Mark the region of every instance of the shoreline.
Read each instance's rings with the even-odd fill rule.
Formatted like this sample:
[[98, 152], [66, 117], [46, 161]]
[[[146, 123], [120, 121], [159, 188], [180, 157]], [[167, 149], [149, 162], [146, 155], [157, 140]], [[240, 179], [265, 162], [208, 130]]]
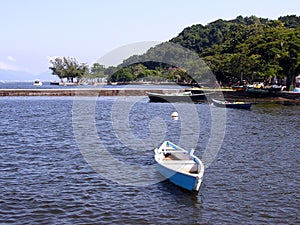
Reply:
[[[178, 89], [151, 89], [121, 88], [109, 88], [89, 89], [85, 89], [81, 88], [79, 89], [73, 88], [75, 89], [0, 89], [0, 97], [11, 96], [147, 96], [146, 92], [152, 92], [164, 94], [169, 93], [175, 93], [183, 90]], [[203, 89], [203, 91], [214, 91], [215, 93], [213, 97], [216, 98], [223, 95], [226, 100], [250, 101], [254, 103], [261, 102], [288, 102], [296, 104], [300, 104], [300, 93], [290, 92], [279, 92], [277, 97], [257, 96], [253, 96], [248, 93], [235, 91], [231, 90], [221, 89], [212, 90]]]
[[90, 89], [86, 88], [73, 88], [71, 89], [0, 89], [0, 97], [9, 96], [146, 96], [146, 92], [169, 93], [179, 92], [179, 90], [173, 89], [146, 89], [124, 88], [94, 88]]

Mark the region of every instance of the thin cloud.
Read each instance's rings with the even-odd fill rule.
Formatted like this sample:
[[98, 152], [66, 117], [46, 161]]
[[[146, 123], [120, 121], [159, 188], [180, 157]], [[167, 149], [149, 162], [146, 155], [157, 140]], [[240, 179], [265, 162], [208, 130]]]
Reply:
[[17, 71], [20, 70], [16, 67], [6, 63], [0, 61], [0, 69], [5, 70], [12, 70]]
[[10, 61], [15, 61], [15, 58], [11, 56], [7, 56], [7, 59]]

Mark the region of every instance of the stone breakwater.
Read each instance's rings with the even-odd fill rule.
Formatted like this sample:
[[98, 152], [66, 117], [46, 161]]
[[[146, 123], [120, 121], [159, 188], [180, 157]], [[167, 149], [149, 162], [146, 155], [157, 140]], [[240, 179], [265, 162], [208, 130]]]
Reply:
[[[160, 89], [162, 90], [154, 89], [143, 89], [123, 88], [107, 89], [109, 88], [97, 89], [77, 89], [72, 89], [0, 89], [0, 96], [146, 96], [147, 92], [164, 93], [172, 93], [179, 92], [182, 90], [170, 89]], [[212, 98], [224, 98], [228, 100], [236, 100], [256, 102], [293, 102], [300, 105], [300, 93], [288, 92], [283, 92], [279, 93], [276, 97], [271, 97], [253, 96], [248, 93], [244, 92], [238, 92], [230, 90], [208, 90], [202, 89], [208, 92], [214, 91]]]
[[167, 93], [172, 93], [180, 91], [178, 90], [170, 89], [158, 90], [136, 89], [131, 89], [123, 88], [125, 89], [119, 88], [121, 89], [0, 89], [0, 96], [146, 96], [146, 92]]

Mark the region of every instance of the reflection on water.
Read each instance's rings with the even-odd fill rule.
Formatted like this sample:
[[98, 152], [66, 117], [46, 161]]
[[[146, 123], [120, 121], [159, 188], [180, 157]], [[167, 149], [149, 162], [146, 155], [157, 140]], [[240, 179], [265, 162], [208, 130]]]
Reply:
[[[0, 210], [0, 223], [27, 224], [178, 224], [234, 224], [238, 223], [253, 224], [299, 224], [299, 189], [300, 185], [299, 174], [299, 148], [300, 144], [299, 133], [299, 106], [268, 105], [256, 104], [250, 111], [229, 109], [226, 114], [227, 118], [225, 139], [215, 161], [206, 170], [202, 191], [197, 195], [178, 188], [168, 181], [164, 181], [141, 187], [126, 185], [108, 178], [109, 174], [97, 174], [86, 161], [77, 146], [72, 127], [72, 114], [73, 98], [61, 97], [26, 97], [0, 98]], [[128, 148], [118, 137], [110, 113], [116, 98], [112, 97], [100, 97], [97, 102], [95, 113], [95, 123], [99, 138], [112, 155], [122, 162], [139, 166], [153, 165], [153, 145], [148, 143], [142, 150]], [[148, 103], [148, 99], [134, 98], [118, 98], [126, 104], [130, 104], [126, 101], [136, 101], [130, 112], [129, 126], [134, 137], [142, 140], [148, 138], [151, 132], [151, 121], [158, 119], [166, 129], [165, 138], [176, 142], [180, 139], [181, 119], [174, 121], [170, 116], [178, 105]], [[198, 113], [199, 131], [196, 151], [201, 157], [210, 137], [210, 106], [206, 104], [195, 104]], [[135, 179], [147, 179], [143, 174]], [[161, 176], [157, 172], [154, 176]]]

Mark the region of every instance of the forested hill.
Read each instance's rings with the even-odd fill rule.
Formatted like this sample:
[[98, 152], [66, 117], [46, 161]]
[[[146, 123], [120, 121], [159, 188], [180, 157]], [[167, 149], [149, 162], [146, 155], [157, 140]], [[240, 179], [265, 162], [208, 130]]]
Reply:
[[228, 43], [228, 39], [234, 38], [239, 43], [243, 42], [249, 37], [253, 35], [259, 35], [258, 28], [262, 29], [270, 27], [277, 27], [283, 26], [288, 29], [293, 28], [300, 26], [300, 17], [294, 16], [287, 16], [281, 17], [276, 21], [263, 18], [259, 18], [254, 16], [250, 17], [245, 17], [240, 16], [235, 19], [227, 21], [220, 19], [210, 23], [208, 25], [204, 26], [200, 24], [185, 28], [178, 36], [170, 40], [171, 42], [178, 43], [185, 47], [196, 51], [197, 53], [201, 54], [208, 48], [212, 48], [215, 44], [219, 45], [225, 43], [230, 44], [234, 43]]
[[186, 28], [177, 36], [168, 41], [151, 48], [144, 55], [134, 55], [124, 60], [122, 64], [115, 67], [111, 66], [107, 68], [97, 62], [90, 68], [85, 64], [78, 65], [76, 59], [68, 58], [57, 58], [51, 61], [52, 65], [49, 69], [61, 79], [68, 78], [68, 80], [85, 78], [92, 79], [107, 77], [108, 81], [113, 82], [125, 82], [140, 81], [144, 82], [175, 81], [179, 83], [192, 83], [196, 81], [198, 83], [215, 83], [215, 78], [224, 84], [235, 83], [242, 80], [253, 81], [257, 80], [269, 82], [277, 81], [280, 85], [282, 80], [289, 89], [291, 84], [295, 85], [295, 77], [300, 74], [300, 17], [295, 15], [279, 17], [276, 21], [264, 18], [259, 18], [254, 16], [246, 17], [239, 16], [235, 19], [231, 20], [225, 20], [219, 19], [204, 26], [200, 24], [191, 26]]
[[277, 21], [253, 16], [249, 17], [244, 17], [240, 16], [235, 19], [226, 21], [221, 19], [210, 23], [205, 26], [200, 24], [191, 26], [186, 28], [176, 37], [169, 41], [179, 44], [198, 53], [201, 58], [205, 61], [217, 77], [217, 79], [224, 82], [233, 81], [243, 78], [248, 80], [255, 79], [260, 79], [276, 77], [287, 77], [287, 85], [293, 83], [295, 76], [300, 73], [300, 17], [293, 15], [279, 17]]
[[246, 17], [239, 16], [235, 19], [231, 20], [225, 20], [219, 19], [204, 26], [200, 24], [191, 26], [186, 28], [177, 36], [168, 41], [151, 48], [144, 55], [134, 55], [124, 60], [122, 64], [115, 67], [111, 66], [107, 68], [97, 62], [90, 68], [85, 64], [78, 65], [76, 59], [68, 58], [57, 58], [51, 61], [52, 65], [49, 69], [61, 79], [68, 78], [68, 80], [85, 78], [92, 79], [107, 77], [108, 81], [113, 82], [151, 81], [155, 82], [164, 81], [175, 81], [179, 83], [190, 83], [195, 82], [202, 83], [215, 82], [215, 78], [224, 84], [234, 83], [240, 80], [246, 80], [250, 81], [261, 80], [272, 82], [276, 81], [280, 83], [285, 80], [284, 84], [289, 88], [291, 84], [295, 85], [295, 77], [300, 74], [300, 17], [295, 15], [279, 17], [276, 21], [264, 18], [259, 18], [254, 16]]

